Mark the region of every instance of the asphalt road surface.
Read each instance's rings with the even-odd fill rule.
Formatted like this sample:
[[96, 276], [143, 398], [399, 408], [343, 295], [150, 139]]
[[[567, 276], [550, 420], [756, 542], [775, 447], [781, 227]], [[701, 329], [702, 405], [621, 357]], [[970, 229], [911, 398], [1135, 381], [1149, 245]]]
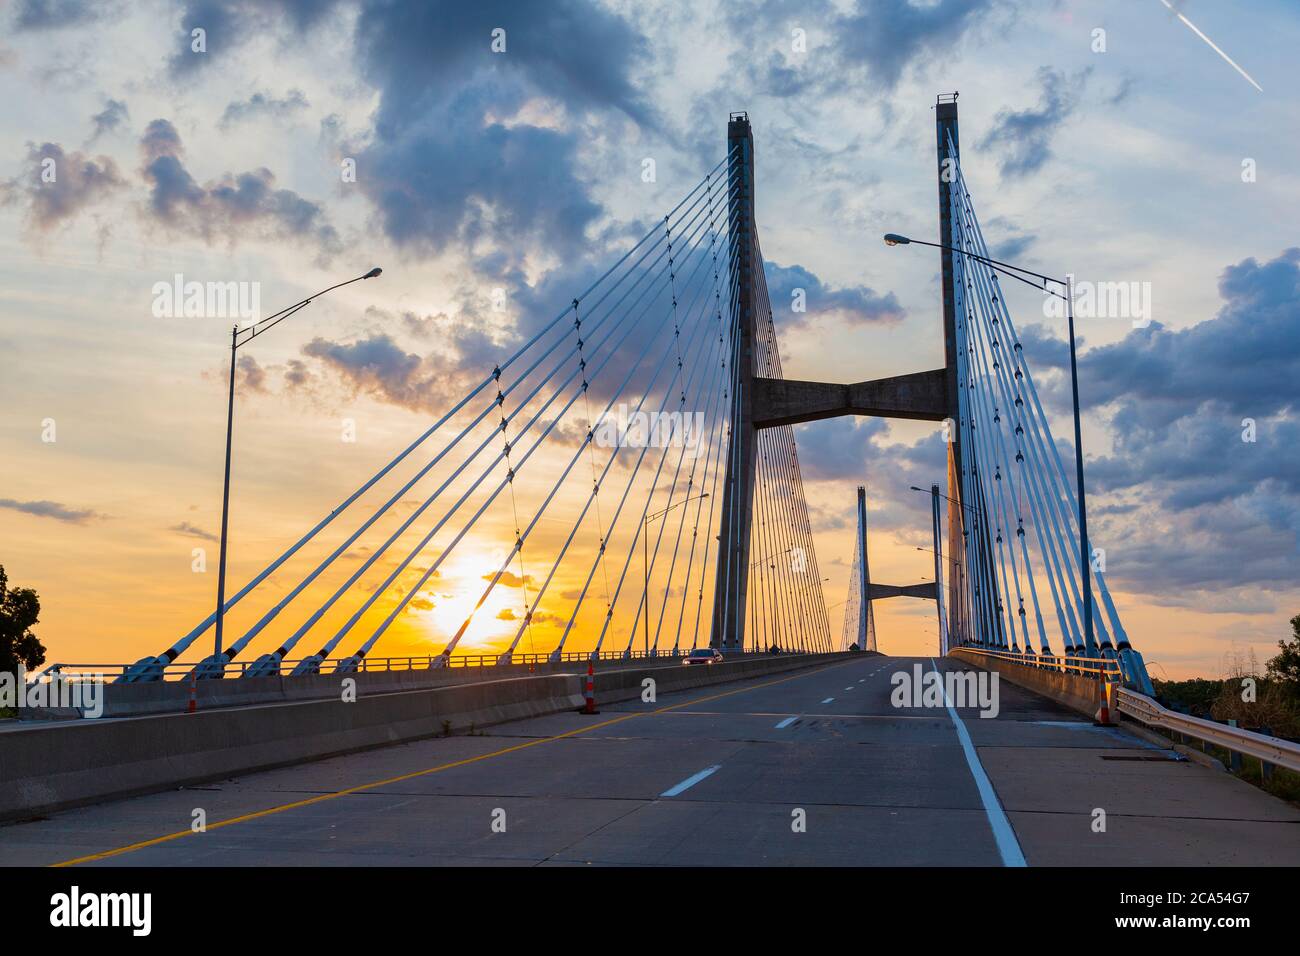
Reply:
[[[1101, 728], [1045, 699], [1002, 681], [997, 718], [985, 719], [973, 708], [891, 706], [891, 674], [968, 668], [956, 660], [865, 656], [816, 668], [604, 707], [599, 717], [565, 713], [499, 725], [478, 735], [431, 739], [57, 814], [48, 818], [0, 827], [0, 864], [110, 866], [405, 865], [1260, 865], [1300, 863], [1300, 812], [1256, 788], [1113, 729]], [[198, 810], [206, 817], [206, 833], [190, 827]]]

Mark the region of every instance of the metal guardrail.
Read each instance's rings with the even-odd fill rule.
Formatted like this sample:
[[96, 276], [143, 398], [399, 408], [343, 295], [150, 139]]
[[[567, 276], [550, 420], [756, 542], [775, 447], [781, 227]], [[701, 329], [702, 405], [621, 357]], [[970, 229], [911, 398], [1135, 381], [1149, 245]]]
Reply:
[[1148, 725], [1177, 732], [1222, 748], [1230, 752], [1254, 757], [1263, 763], [1275, 765], [1300, 773], [1300, 744], [1274, 737], [1169, 710], [1151, 698], [1120, 687], [1117, 691], [1117, 705], [1120, 712]]
[[1065, 657], [1050, 655], [990, 650], [963, 645], [952, 649], [1012, 662], [1023, 666], [1113, 681], [1122, 681], [1123, 677], [1122, 670], [1117, 661], [1109, 658], [1093, 658], [1073, 656]]
[[1150, 697], [1122, 686], [1122, 671], [1116, 661], [1104, 658], [1061, 657], [997, 651], [963, 646], [956, 649], [1025, 666], [1081, 675], [1109, 681], [1114, 684], [1115, 704], [1119, 712], [1150, 726], [1170, 730], [1221, 748], [1229, 752], [1254, 757], [1266, 765], [1279, 766], [1300, 773], [1300, 744], [1171, 710]]

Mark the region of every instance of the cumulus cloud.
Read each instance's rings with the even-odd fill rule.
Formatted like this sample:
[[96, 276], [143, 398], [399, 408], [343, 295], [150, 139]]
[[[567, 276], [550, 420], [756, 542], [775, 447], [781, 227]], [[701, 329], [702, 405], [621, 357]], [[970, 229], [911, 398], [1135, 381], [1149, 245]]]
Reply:
[[267, 117], [274, 120], [286, 120], [305, 109], [310, 105], [301, 90], [291, 89], [282, 99], [259, 91], [254, 93], [244, 100], [230, 102], [226, 107], [220, 122], [221, 127], [228, 128], [241, 121], [261, 117]]
[[1001, 155], [1000, 170], [1004, 177], [1024, 177], [1040, 169], [1053, 155], [1051, 145], [1054, 135], [1075, 110], [1092, 68], [1084, 69], [1072, 77], [1049, 67], [1040, 67], [1036, 76], [1041, 89], [1038, 106], [1017, 110], [1002, 110], [996, 115], [992, 129], [978, 142], [979, 149], [994, 149]]
[[986, 224], [990, 240], [990, 254], [994, 258], [1015, 263], [1020, 262], [1038, 238], [1036, 234], [1025, 232], [1015, 223], [1000, 215], [989, 220]]
[[59, 144], [47, 142], [38, 146], [32, 143], [28, 144], [25, 168], [21, 175], [0, 184], [0, 195], [6, 203], [26, 206], [27, 227], [35, 232], [46, 233], [70, 221], [87, 208], [99, 202], [126, 184], [112, 159], [106, 156], [93, 157], [76, 151], [68, 153]]
[[[832, 289], [805, 267], [798, 265], [783, 266], [768, 260], [764, 265], [772, 309], [783, 329], [806, 325], [816, 318], [825, 315], [839, 316], [849, 325], [902, 321], [906, 313], [893, 292], [878, 293], [866, 285]], [[793, 304], [799, 291], [803, 293], [806, 312], [793, 312]]]
[[316, 246], [324, 259], [341, 250], [341, 240], [319, 204], [303, 197], [291, 190], [275, 188], [275, 175], [265, 167], [238, 174], [227, 174], [204, 185], [199, 185], [184, 165], [184, 146], [173, 124], [162, 118], [151, 121], [139, 143], [144, 161], [143, 175], [150, 188], [147, 211], [150, 218], [168, 229], [193, 235], [209, 241], [222, 236], [232, 242], [251, 233], [265, 239], [294, 239]]
[[94, 128], [89, 142], [94, 142], [102, 136], [113, 132], [129, 119], [129, 110], [124, 102], [109, 98], [104, 109], [90, 118]]
[[[372, 141], [357, 155], [362, 190], [374, 206], [383, 230], [395, 242], [410, 249], [437, 252], [454, 240], [472, 247], [483, 242], [514, 249], [532, 242], [561, 253], [575, 250], [602, 213], [580, 171], [583, 134], [572, 121], [589, 112], [618, 113], [644, 127], [654, 127], [654, 114], [628, 76], [630, 68], [645, 52], [645, 42], [622, 18], [587, 0], [522, 5], [491, 0], [472, 4], [454, 2], [367, 4], [357, 25], [357, 49], [364, 76], [381, 92]], [[539, 99], [559, 106], [559, 115], [549, 120], [525, 119], [521, 112]], [[492, 30], [505, 29], [506, 53], [491, 52]], [[428, 36], [439, 36], [439, 56], [429, 56]]]
[[[1081, 352], [1082, 402], [1108, 416], [1113, 446], [1110, 453], [1088, 463], [1089, 486], [1122, 505], [1114, 514], [1102, 514], [1101, 533], [1115, 542], [1124, 560], [1112, 563], [1112, 578], [1154, 592], [1170, 588], [1287, 587], [1296, 581], [1300, 532], [1300, 388], [1300, 248], [1293, 248], [1264, 263], [1251, 257], [1224, 270], [1218, 287], [1225, 304], [1213, 318], [1177, 331], [1158, 324], [1130, 331], [1122, 341]], [[1027, 329], [1037, 341], [1025, 345], [1027, 358], [1036, 364], [1065, 364], [1065, 343], [1030, 325]]]
[[[527, 585], [533, 585], [534, 581], [533, 576], [525, 574], [521, 577], [509, 571], [502, 573], [498, 583], [503, 586], [511, 588], [521, 588]], [[494, 573], [482, 575], [482, 580], [490, 581], [494, 578]]]
[[[205, 69], [252, 38], [275, 33], [283, 27], [300, 43], [303, 34], [321, 23], [334, 8], [340, 5], [338, 0], [188, 0], [180, 5], [179, 26], [176, 51], [169, 60], [169, 68], [174, 76], [186, 76]], [[194, 28], [204, 29], [206, 36], [206, 53], [196, 53], [192, 50], [191, 33]]]
[[16, 31], [29, 31], [50, 30], [83, 25], [115, 11], [116, 5], [105, 3], [100, 0], [19, 0], [14, 9], [13, 24]]

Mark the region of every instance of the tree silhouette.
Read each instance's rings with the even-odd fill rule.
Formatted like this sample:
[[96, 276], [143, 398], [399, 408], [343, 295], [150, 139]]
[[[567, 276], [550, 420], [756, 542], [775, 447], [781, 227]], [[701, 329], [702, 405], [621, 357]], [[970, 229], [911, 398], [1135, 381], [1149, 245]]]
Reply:
[[1278, 641], [1281, 653], [1269, 660], [1266, 665], [1268, 676], [1295, 689], [1300, 689], [1300, 614], [1289, 620], [1293, 631], [1291, 641]]
[[0, 564], [0, 671], [16, 672], [19, 662], [27, 669], [33, 669], [44, 662], [46, 649], [30, 629], [37, 623], [40, 610], [40, 600], [35, 590], [28, 588], [7, 588], [8, 580], [4, 568]]

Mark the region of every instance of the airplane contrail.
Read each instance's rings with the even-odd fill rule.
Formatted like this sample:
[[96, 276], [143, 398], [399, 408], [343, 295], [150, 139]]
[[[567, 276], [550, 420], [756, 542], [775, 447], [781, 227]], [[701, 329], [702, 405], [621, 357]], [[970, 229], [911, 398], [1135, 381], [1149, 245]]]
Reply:
[[1262, 88], [1251, 76], [1199, 29], [1183, 14], [1172, 5], [1169, 0], [1160, 1], [1190, 29], [1205, 42], [1222, 58], [1259, 91], [1263, 92]]

